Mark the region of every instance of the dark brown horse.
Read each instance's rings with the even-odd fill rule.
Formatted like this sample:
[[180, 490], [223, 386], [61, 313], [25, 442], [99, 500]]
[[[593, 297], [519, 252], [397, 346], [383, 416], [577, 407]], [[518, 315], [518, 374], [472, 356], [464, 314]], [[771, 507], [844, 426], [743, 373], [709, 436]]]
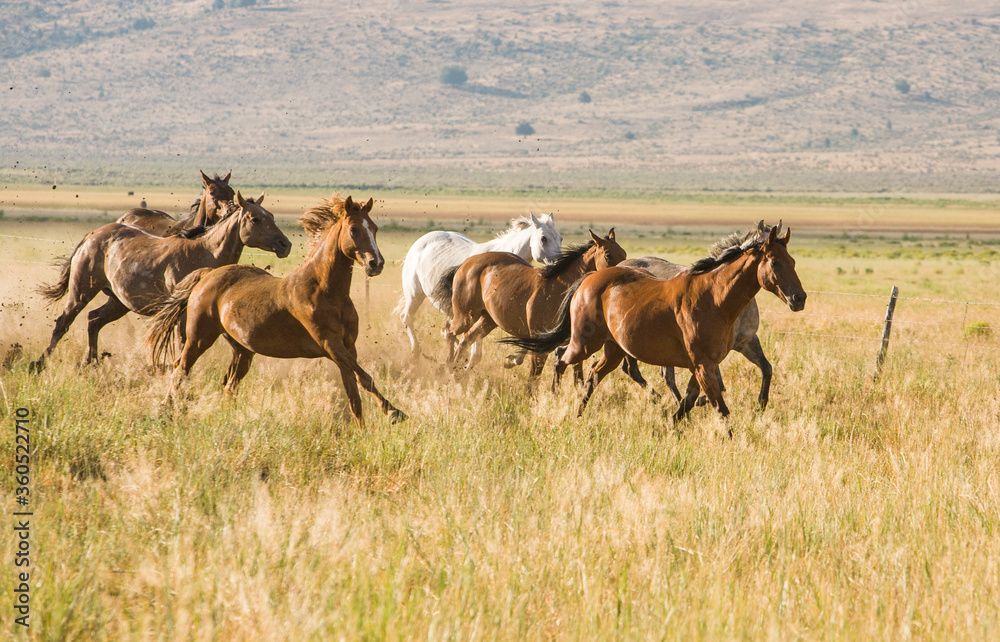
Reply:
[[133, 226], [113, 223], [101, 227], [87, 235], [68, 258], [63, 261], [59, 281], [39, 289], [40, 293], [53, 303], [69, 294], [66, 307], [56, 321], [49, 346], [30, 369], [40, 371], [45, 361], [80, 312], [102, 291], [109, 295], [108, 302], [89, 313], [87, 364], [98, 358], [98, 337], [100, 329], [131, 311], [147, 316], [153, 313], [151, 306], [168, 293], [181, 280], [196, 269], [237, 263], [245, 245], [273, 252], [280, 257], [288, 256], [292, 244], [276, 225], [272, 214], [261, 206], [263, 195], [256, 202], [236, 194], [238, 209], [196, 239], [183, 236], [160, 237]]
[[588, 275], [569, 290], [560, 309], [558, 325], [553, 331], [532, 339], [504, 339], [508, 343], [536, 352], [549, 352], [569, 341], [568, 347], [556, 363], [555, 386], [567, 366], [581, 362], [603, 348], [603, 355], [591, 369], [579, 408], [581, 415], [595, 388], [605, 376], [616, 369], [627, 353], [640, 361], [662, 366], [686, 368], [693, 373], [674, 419], [683, 419], [693, 406], [701, 389], [723, 418], [729, 414], [716, 376], [717, 366], [733, 347], [733, 328], [739, 316], [761, 288], [774, 293], [794, 311], [803, 310], [807, 296], [794, 269], [795, 261], [787, 252], [790, 230], [778, 238], [780, 225], [766, 232], [762, 220], [755, 234], [749, 235], [745, 242], [722, 253], [696, 262], [687, 272], [669, 280], [658, 279], [643, 270], [613, 267]]
[[[449, 271], [442, 279], [435, 297], [450, 298], [452, 305], [452, 321], [445, 334], [449, 347], [448, 363], [460, 361], [469, 343], [474, 347], [467, 367], [472, 368], [481, 357], [475, 347], [481, 339], [498, 327], [513, 336], [526, 338], [540, 334], [554, 325], [560, 304], [568, 288], [586, 273], [618, 264], [626, 258], [626, 251], [616, 242], [613, 227], [604, 239], [591, 232], [592, 241], [562, 252], [554, 262], [541, 268], [535, 268], [522, 258], [508, 252], [489, 252], [469, 257], [460, 266]], [[537, 377], [543, 368], [547, 354], [532, 354], [530, 376]], [[507, 357], [505, 367], [519, 365], [523, 360], [523, 352]]]
[[130, 225], [144, 229], [157, 236], [170, 236], [178, 234], [186, 230], [214, 225], [221, 219], [232, 204], [235, 195], [234, 191], [229, 185], [232, 170], [223, 177], [216, 175], [212, 178], [201, 172], [204, 188], [202, 195], [194, 202], [187, 217], [178, 221], [165, 212], [142, 207], [129, 210], [117, 219], [117, 223]]
[[384, 261], [375, 240], [377, 227], [369, 216], [373, 203], [371, 199], [363, 205], [335, 196], [307, 212], [299, 219], [313, 240], [304, 262], [285, 278], [275, 277], [263, 270], [242, 264], [197, 271], [182, 281], [160, 305], [146, 340], [154, 363], [164, 362], [173, 344], [172, 337], [176, 325], [186, 317], [187, 340], [175, 366], [165, 403], [169, 403], [196, 360], [223, 335], [233, 350], [233, 358], [224, 381], [225, 391], [233, 393], [248, 371], [255, 353], [277, 358], [329, 358], [338, 366], [352, 411], [359, 424], [363, 420], [358, 384], [374, 395], [393, 423], [407, 418], [378, 392], [370, 375], [357, 362], [358, 314], [350, 298], [353, 264], [361, 265], [369, 277], [382, 272]]
[[[757, 333], [761, 319], [755, 298], [746, 306], [734, 325], [733, 350], [742, 354], [760, 369], [762, 376], [762, 381], [758, 399], [761, 409], [765, 409], [767, 405], [772, 374], [772, 368], [764, 353]], [[689, 268], [655, 257], [642, 257], [623, 261], [620, 266], [646, 270], [655, 277], [663, 279], [673, 278]], [[746, 234], [756, 234], [758, 230], [754, 229], [744, 234], [732, 234], [710, 248], [710, 256], [719, 256], [730, 247], [741, 244], [746, 241]], [[622, 366], [624, 371], [643, 387], [647, 385], [639, 370], [637, 360], [626, 354]], [[676, 385], [674, 368], [662, 367], [660, 371], [667, 387], [679, 403], [682, 397]], [[703, 395], [698, 401], [698, 406], [708, 402]], [[720, 374], [720, 389], [725, 391]]]

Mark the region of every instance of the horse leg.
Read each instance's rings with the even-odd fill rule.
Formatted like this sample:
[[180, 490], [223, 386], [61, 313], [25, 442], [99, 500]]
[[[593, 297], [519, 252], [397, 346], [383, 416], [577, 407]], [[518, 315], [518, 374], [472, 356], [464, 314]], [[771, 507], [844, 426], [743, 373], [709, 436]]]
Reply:
[[584, 391], [581, 397], [578, 412], [578, 417], [582, 415], [590, 398], [598, 384], [610, 373], [617, 369], [625, 355], [624, 350], [615, 342], [610, 340], [605, 342], [603, 352], [600, 358], [592, 368], [588, 377]]
[[[695, 368], [695, 374], [697, 380], [708, 399], [710, 404], [719, 412], [723, 419], [727, 418], [730, 413], [728, 408], [722, 396], [721, 386], [719, 385], [718, 364], [697, 364]], [[728, 433], [732, 438], [732, 429], [728, 428]]]
[[419, 343], [415, 332], [414, 323], [415, 313], [426, 297], [422, 292], [412, 294], [406, 293], [404, 288], [404, 302], [403, 309], [400, 318], [410, 342], [411, 346], [411, 359], [419, 359], [420, 353]]
[[486, 336], [498, 327], [496, 323], [487, 312], [483, 315], [463, 338], [462, 342], [459, 347], [459, 352], [461, 352], [466, 344], [471, 344], [469, 351], [469, 360], [466, 369], [470, 370], [476, 366], [481, 359], [483, 350], [481, 345], [480, 340]]
[[[360, 398], [357, 388], [358, 384], [375, 397], [383, 413], [388, 416], [392, 425], [407, 419], [407, 415], [392, 405], [379, 391], [375, 385], [373, 379], [359, 364], [357, 360], [357, 350], [354, 341], [357, 335], [344, 334], [343, 351], [336, 351], [335, 362], [341, 370], [342, 376], [352, 409], [360, 425], [362, 421]], [[346, 371], [351, 376], [345, 376]]]
[[530, 356], [529, 364], [530, 362], [529, 378], [534, 379], [540, 376], [546, 362], [548, 354], [541, 353], [543, 354], [534, 353]]
[[[471, 313], [453, 317], [446, 322], [443, 331], [448, 353], [446, 364], [457, 363], [467, 347], [468, 338], [472, 331], [479, 328], [482, 317], [477, 318]], [[462, 335], [461, 340], [458, 336]]]
[[751, 339], [741, 346], [736, 349], [761, 370], [762, 378], [762, 383], [758, 399], [761, 411], [765, 410], [768, 403], [772, 374], [772, 367], [763, 352], [758, 336], [754, 335]]
[[188, 328], [188, 335], [182, 351], [175, 364], [167, 394], [162, 403], [165, 406], [170, 406], [175, 398], [182, 381], [187, 377], [194, 364], [215, 342], [223, 331], [221, 324], [204, 317], [196, 317], [194, 321], [197, 325]]
[[99, 361], [98, 341], [99, 333], [104, 326], [122, 317], [129, 312], [129, 308], [122, 303], [115, 295], [111, 294], [107, 302], [88, 314], [88, 339], [89, 343], [86, 364]]
[[682, 400], [682, 396], [676, 384], [676, 379], [675, 368], [671, 366], [665, 366], [660, 369], [661, 376], [664, 380], [666, 386], [674, 396], [678, 403]]
[[509, 369], [518, 366], [522, 364], [527, 354], [527, 351], [522, 349], [516, 353], [506, 356], [503, 366], [505, 369]]
[[674, 423], [684, 419], [695, 405], [696, 401], [701, 390], [696, 375], [692, 374], [688, 384], [685, 396], [681, 399], [677, 410], [673, 416]]
[[660, 395], [652, 387], [648, 386], [647, 382], [642, 375], [638, 365], [638, 361], [630, 355], [625, 354], [622, 364], [622, 370], [643, 389], [648, 391], [652, 402], [657, 405], [660, 401]]
[[255, 353], [247, 349], [226, 333], [225, 338], [232, 348], [233, 354], [233, 358], [225, 376], [223, 382], [224, 391], [230, 395], [234, 395], [240, 382], [245, 376], [249, 370]]
[[77, 274], [71, 274], [71, 278], [68, 302], [63, 312], [57, 317], [49, 345], [37, 361], [32, 362], [29, 367], [29, 373], [40, 373], [44, 368], [45, 362], [55, 347], [66, 333], [73, 322], [79, 314], [100, 291], [101, 287], [92, 287], [85, 291], [81, 291], [77, 285]]

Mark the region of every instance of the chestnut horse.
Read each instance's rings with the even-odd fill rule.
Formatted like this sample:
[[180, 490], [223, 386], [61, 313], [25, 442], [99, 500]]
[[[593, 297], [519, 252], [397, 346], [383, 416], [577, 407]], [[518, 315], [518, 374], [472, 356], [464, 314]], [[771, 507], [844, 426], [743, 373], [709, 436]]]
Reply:
[[358, 314], [350, 297], [353, 263], [359, 263], [369, 277], [380, 274], [385, 263], [375, 240], [377, 227], [369, 216], [373, 203], [371, 199], [363, 205], [355, 203], [350, 196], [345, 201], [335, 196], [307, 212], [299, 220], [311, 237], [310, 248], [302, 264], [285, 278], [278, 278], [261, 269], [243, 264], [196, 271], [179, 284], [161, 303], [146, 340], [154, 363], [163, 363], [171, 348], [174, 329], [186, 316], [186, 342], [175, 366], [165, 403], [171, 402], [181, 381], [201, 355], [223, 335], [233, 350], [233, 359], [224, 380], [224, 389], [232, 394], [249, 369], [255, 353], [277, 358], [330, 358], [339, 369], [354, 417], [361, 424], [362, 410], [358, 384], [374, 395], [393, 424], [407, 417], [380, 394], [371, 377], [357, 362]]
[[[618, 264], [626, 258], [626, 251], [616, 242], [613, 227], [604, 239], [590, 231], [592, 240], [562, 252], [553, 263], [541, 268], [532, 267], [527, 261], [513, 254], [504, 252], [489, 252], [472, 256], [443, 277], [434, 298], [450, 298], [452, 305], [452, 321], [446, 332], [446, 338], [449, 348], [448, 363], [459, 362], [470, 343], [472, 347], [467, 368], [473, 368], [481, 357], [475, 345], [497, 327], [516, 337], [532, 337], [550, 329], [554, 324], [559, 306], [568, 288], [586, 273]], [[547, 354], [532, 354], [529, 377], [537, 377], [543, 368]], [[510, 355], [505, 362], [505, 368], [519, 365], [523, 360], [524, 351], [517, 355]]]
[[693, 406], [701, 389], [723, 418], [729, 414], [718, 383], [716, 369], [733, 346], [733, 328], [741, 313], [761, 288], [772, 292], [794, 311], [803, 310], [807, 298], [794, 268], [795, 262], [787, 250], [791, 230], [778, 237], [779, 225], [766, 233], [763, 220], [744, 243], [731, 247], [718, 256], [699, 260], [688, 271], [670, 280], [658, 279], [639, 269], [612, 267], [586, 276], [568, 291], [559, 312], [558, 327], [547, 333], [531, 339], [503, 339], [507, 343], [536, 352], [549, 352], [569, 341], [568, 347], [557, 361], [554, 388], [568, 365], [579, 363], [603, 348], [603, 354], [591, 370], [579, 406], [580, 415], [599, 382], [618, 367], [627, 353], [640, 361], [662, 366], [687, 368], [693, 374], [673, 419], [683, 419]]
[[[764, 353], [757, 333], [759, 328], [760, 318], [757, 304], [755, 298], [746, 306], [734, 324], [733, 350], [740, 353], [761, 370], [762, 381], [758, 399], [761, 409], [765, 409], [768, 402], [772, 368]], [[657, 257], [642, 257], [621, 262], [620, 267], [644, 269], [655, 277], [663, 279], [673, 278], [688, 268]], [[733, 245], [741, 245], [746, 239], [744, 234], [733, 234], [712, 246], [709, 256], [717, 256]], [[643, 387], [647, 385], [638, 368], [638, 362], [632, 357], [626, 354], [622, 366], [624, 371]], [[660, 371], [667, 387], [679, 403], [682, 398], [676, 384], [674, 368], [662, 367]], [[708, 402], [704, 396], [698, 399], [698, 406]], [[719, 374], [721, 391], [726, 391]], [[758, 230], [754, 229], [747, 233], [756, 234]]]
[[194, 202], [187, 217], [178, 221], [163, 211], [142, 208], [130, 209], [115, 222], [141, 228], [161, 237], [176, 235], [186, 230], [213, 225], [219, 221], [233, 203], [234, 190], [228, 185], [232, 170], [221, 178], [216, 174], [213, 179], [201, 172], [204, 188], [202, 195]]
[[89, 347], [86, 362], [90, 363], [98, 358], [98, 336], [101, 329], [131, 311], [146, 316], [153, 314], [151, 306], [190, 273], [199, 268], [219, 266], [238, 262], [245, 245], [273, 252], [280, 257], [288, 256], [292, 244], [276, 225], [272, 214], [261, 206], [263, 195], [256, 201], [244, 198], [237, 192], [238, 209], [197, 238], [188, 238], [184, 235], [161, 238], [134, 226], [110, 223], [88, 234], [62, 264], [60, 277], [56, 283], [40, 288], [39, 292], [52, 303], [69, 294], [64, 312], [57, 318], [49, 346], [37, 361], [30, 365], [32, 371], [41, 371], [45, 361], [80, 312], [102, 291], [109, 295], [108, 301], [88, 314]]

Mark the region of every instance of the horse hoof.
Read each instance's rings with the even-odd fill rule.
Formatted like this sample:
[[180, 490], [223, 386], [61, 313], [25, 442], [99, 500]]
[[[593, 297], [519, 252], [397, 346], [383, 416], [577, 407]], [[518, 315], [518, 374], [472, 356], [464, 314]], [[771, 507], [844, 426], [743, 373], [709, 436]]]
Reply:
[[401, 411], [397, 409], [392, 411], [389, 415], [390, 423], [395, 424], [400, 423], [408, 419], [407, 415]]
[[32, 361], [29, 365], [29, 374], [40, 374], [44, 368], [44, 363], [41, 359], [36, 361]]
[[503, 366], [506, 369], [510, 369], [518, 365], [517, 360], [516, 362], [516, 357], [512, 355], [508, 355], [505, 359]]
[[703, 395], [697, 399], [695, 404], [697, 407], [701, 407], [706, 405], [709, 403], [707, 397]]

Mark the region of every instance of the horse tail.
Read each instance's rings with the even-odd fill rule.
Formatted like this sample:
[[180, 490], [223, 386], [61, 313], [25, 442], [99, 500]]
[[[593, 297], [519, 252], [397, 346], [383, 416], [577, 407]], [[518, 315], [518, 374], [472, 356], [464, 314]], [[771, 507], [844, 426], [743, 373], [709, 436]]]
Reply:
[[52, 304], [64, 297], [68, 293], [73, 258], [86, 239], [86, 236], [74, 249], [70, 255], [65, 257], [59, 257], [54, 261], [53, 265], [58, 266], [60, 270], [60, 274], [57, 280], [51, 284], [39, 286], [36, 291], [40, 294]]
[[571, 305], [574, 296], [584, 279], [580, 278], [567, 290], [556, 315], [557, 325], [550, 331], [528, 338], [509, 337], [498, 340], [501, 343], [512, 345], [520, 349], [536, 353], [548, 353], [567, 343], [572, 333], [571, 314]]
[[189, 299], [193, 290], [204, 276], [209, 272], [212, 268], [201, 268], [191, 273], [176, 285], [171, 293], [162, 297], [152, 305], [150, 309], [154, 313], [150, 323], [150, 327], [144, 342], [150, 352], [150, 357], [154, 366], [166, 364], [167, 359], [172, 358], [174, 350], [174, 333], [180, 321], [186, 314]]
[[457, 272], [460, 266], [455, 266], [446, 271], [435, 287], [430, 298], [436, 303], [438, 301], [449, 301], [449, 306], [453, 296], [454, 280]]

